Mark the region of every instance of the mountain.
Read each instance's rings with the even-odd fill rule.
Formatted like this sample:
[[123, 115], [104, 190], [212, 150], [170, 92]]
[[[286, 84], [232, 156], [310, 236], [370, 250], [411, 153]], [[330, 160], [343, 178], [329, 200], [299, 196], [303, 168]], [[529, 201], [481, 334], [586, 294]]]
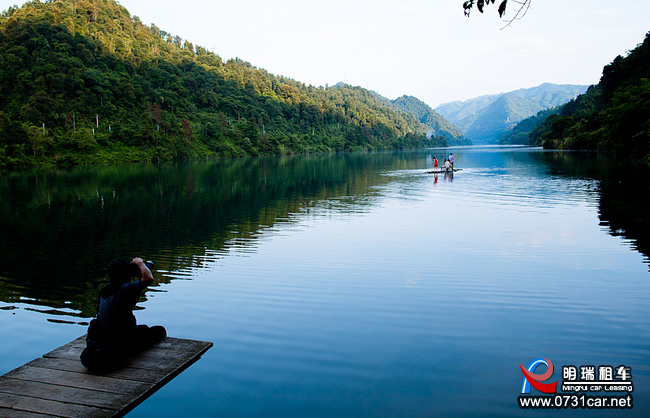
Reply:
[[[650, 32], [648, 32], [643, 42], [624, 57], [620, 55], [603, 68], [602, 76], [598, 85], [589, 87], [587, 92], [568, 102], [555, 112], [540, 120], [535, 126], [523, 126], [514, 128], [521, 133], [517, 141], [525, 139], [526, 143], [533, 145], [542, 145], [546, 148], [581, 149], [611, 151], [617, 157], [630, 157], [644, 159], [650, 163]], [[504, 138], [505, 141], [515, 141], [511, 138]], [[646, 197], [639, 195], [639, 200]]]
[[435, 111], [442, 115], [446, 119], [458, 127], [464, 132], [469, 128], [475, 119], [477, 114], [496, 100], [501, 94], [497, 95], [489, 95], [481, 96], [463, 101], [456, 101], [440, 105], [434, 109]]
[[549, 116], [556, 114], [560, 112], [561, 107], [554, 107], [539, 112], [535, 115], [527, 118], [523, 120], [516, 125], [509, 131], [502, 135], [499, 141], [499, 144], [504, 145], [524, 145], [535, 146], [537, 145], [535, 140], [531, 138], [531, 134], [536, 131], [538, 126], [544, 122]]
[[440, 138], [426, 138], [427, 128], [413, 116], [387, 107], [367, 89], [343, 85], [328, 88], [309, 86], [294, 80], [274, 75], [238, 59], [225, 62], [217, 55], [152, 25], [148, 27], [115, 0], [60, 0], [44, 2], [31, 1], [20, 7], [12, 7], [0, 14], [0, 169], [45, 164], [63, 165], [120, 161], [150, 161], [208, 157], [408, 148], [437, 145]]
[[448, 121], [434, 110], [428, 105], [416, 97], [404, 95], [392, 101], [375, 92], [373, 92], [378, 99], [387, 106], [414, 116], [418, 120], [426, 127], [428, 136], [440, 136], [445, 138], [446, 145], [460, 145], [471, 144], [471, 142], [463, 137], [462, 131]]
[[533, 88], [522, 89], [500, 94], [482, 96], [464, 101], [458, 101], [439, 105], [435, 110], [452, 123], [459, 127], [469, 139], [476, 143], [494, 143], [507, 131], [511, 129], [516, 123], [543, 110], [563, 104], [586, 91], [587, 86], [577, 85], [560, 85], [545, 83]]
[[539, 109], [534, 103], [513, 93], [507, 93], [502, 95], [489, 105], [480, 111], [470, 126], [465, 133], [468, 137], [473, 139], [476, 143], [484, 143], [491, 142], [492, 139], [499, 137], [502, 132], [510, 126], [529, 115], [536, 113]]

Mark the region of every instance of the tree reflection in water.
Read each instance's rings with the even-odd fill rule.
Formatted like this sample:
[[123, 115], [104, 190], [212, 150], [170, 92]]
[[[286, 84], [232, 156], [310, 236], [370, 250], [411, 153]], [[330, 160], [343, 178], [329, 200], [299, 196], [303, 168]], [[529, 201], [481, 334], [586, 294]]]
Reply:
[[[109, 166], [6, 174], [0, 180], [0, 299], [8, 304], [25, 303], [33, 309], [50, 314], [74, 317], [89, 317], [94, 314], [97, 291], [106, 283], [105, 267], [112, 258], [137, 254], [154, 260], [159, 272], [176, 272], [198, 267], [231, 251], [252, 251], [259, 233], [279, 223], [291, 222], [293, 215], [324, 202], [337, 210], [360, 210], [373, 202], [374, 187], [389, 181], [380, 171], [417, 167], [426, 156], [418, 153], [377, 153], [263, 158], [249, 158], [178, 164]], [[171, 274], [156, 274], [157, 284], [170, 281]]]

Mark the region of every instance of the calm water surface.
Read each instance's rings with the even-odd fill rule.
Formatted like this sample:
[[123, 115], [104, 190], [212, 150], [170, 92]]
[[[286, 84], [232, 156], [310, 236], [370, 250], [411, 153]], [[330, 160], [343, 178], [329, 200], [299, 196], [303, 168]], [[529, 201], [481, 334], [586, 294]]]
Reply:
[[[427, 175], [432, 154], [443, 160], [448, 150], [393, 153], [258, 159], [149, 166], [140, 165], [26, 173], [0, 176], [0, 322], [4, 335], [0, 350], [0, 373], [6, 372], [84, 333], [99, 289], [106, 283], [104, 267], [115, 256], [141, 254], [157, 263], [156, 282], [139, 304], [138, 322], [165, 325], [170, 336], [213, 341], [215, 346], [199, 361], [133, 411], [132, 417], [220, 416], [257, 417], [355, 417], [598, 416], [644, 417], [650, 415], [650, 279], [648, 264], [649, 219], [642, 204], [650, 188], [648, 170], [581, 153], [560, 153], [518, 148], [464, 149], [456, 162], [462, 170], [452, 177]], [[553, 380], [561, 380], [561, 365], [626, 365], [632, 368], [635, 409], [620, 411], [568, 410], [560, 411], [519, 410], [517, 400], [523, 379], [519, 366], [539, 357], [550, 358], [557, 368]]]

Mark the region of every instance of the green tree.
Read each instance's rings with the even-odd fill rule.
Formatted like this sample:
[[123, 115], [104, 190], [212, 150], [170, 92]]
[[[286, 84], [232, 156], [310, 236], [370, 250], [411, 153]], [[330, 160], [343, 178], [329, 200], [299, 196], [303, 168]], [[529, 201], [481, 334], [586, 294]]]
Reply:
[[33, 156], [37, 156], [37, 154], [42, 157], [44, 154], [47, 145], [51, 144], [52, 142], [51, 138], [47, 136], [47, 134], [44, 127], [40, 127], [27, 124], [25, 130], [27, 133], [27, 139], [33, 153]]
[[81, 150], [91, 150], [97, 147], [97, 143], [94, 137], [92, 130], [89, 128], [84, 127], [79, 129], [71, 135], [71, 143], [76, 147]]

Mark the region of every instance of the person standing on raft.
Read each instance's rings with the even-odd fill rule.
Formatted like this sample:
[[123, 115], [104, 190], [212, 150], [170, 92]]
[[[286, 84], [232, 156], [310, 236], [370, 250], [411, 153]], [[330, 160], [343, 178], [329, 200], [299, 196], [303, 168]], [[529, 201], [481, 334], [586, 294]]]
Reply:
[[437, 168], [438, 166], [438, 161], [436, 157], [434, 155], [433, 160], [434, 164], [434, 168]]
[[453, 170], [454, 162], [454, 157], [452, 153], [451, 152], [449, 156], [449, 160], [451, 167], [452, 171]]
[[[102, 371], [115, 369], [121, 366], [128, 356], [145, 349], [160, 341], [166, 337], [166, 329], [161, 326], [138, 325], [132, 311], [139, 299], [142, 291], [153, 282], [153, 276], [150, 269], [140, 257], [132, 260], [118, 259], [111, 262], [108, 267], [109, 284], [100, 291], [97, 318], [92, 320], [89, 325], [87, 339], [87, 346], [81, 354], [81, 363], [90, 370]], [[130, 281], [135, 277], [139, 279], [135, 281]]]

